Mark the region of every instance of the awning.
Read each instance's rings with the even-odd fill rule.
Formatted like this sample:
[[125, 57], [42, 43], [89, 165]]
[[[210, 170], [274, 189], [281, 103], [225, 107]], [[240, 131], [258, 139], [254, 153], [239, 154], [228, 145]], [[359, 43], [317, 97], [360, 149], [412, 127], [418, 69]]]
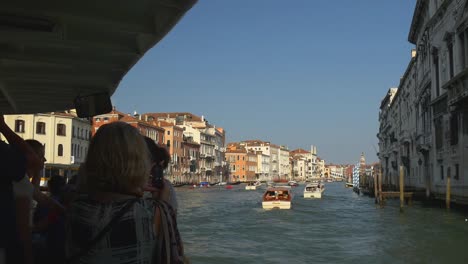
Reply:
[[162, 39], [194, 4], [197, 0], [137, 0], [133, 1], [101, 0], [64, 1], [50, 0], [39, 1], [33, 0], [0, 2], [0, 113], [31, 113], [55, 111], [73, 108], [74, 97], [104, 92], [113, 94], [124, 76], [139, 59], [151, 48]]

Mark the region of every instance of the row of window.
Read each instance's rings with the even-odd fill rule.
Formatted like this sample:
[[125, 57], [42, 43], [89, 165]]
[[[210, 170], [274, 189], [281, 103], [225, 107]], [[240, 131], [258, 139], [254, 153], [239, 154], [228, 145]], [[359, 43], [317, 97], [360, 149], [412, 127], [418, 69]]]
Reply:
[[[456, 180], [459, 180], [459, 175], [460, 171], [459, 164], [455, 164], [454, 167], [454, 171], [452, 175], [452, 168], [449, 165], [447, 168], [447, 175], [448, 177], [452, 177]], [[440, 167], [440, 172], [441, 180], [445, 179], [444, 178], [444, 167], [442, 164]]]
[[81, 146], [77, 144], [72, 144], [72, 156], [74, 156], [78, 158], [80, 158], [86, 155], [87, 151], [86, 147]]
[[[15, 122], [14, 131], [18, 133], [25, 133], [25, 121], [20, 119], [16, 119]], [[42, 122], [38, 121], [40, 122], [36, 122], [36, 134], [40, 134], [45, 135], [46, 133], [46, 122]], [[64, 124], [57, 124], [57, 130], [56, 134], [60, 136], [66, 136], [66, 125]]]
[[[174, 130], [174, 136], [177, 137], [182, 137], [182, 134], [178, 131]], [[170, 130], [167, 130], [167, 135], [170, 135]]]
[[[73, 131], [72, 135], [74, 139], [75, 137], [88, 140], [90, 139], [90, 133], [91, 132], [86, 129], [81, 128], [77, 128], [73, 127]], [[18, 133], [25, 133], [25, 121], [20, 119], [16, 119], [15, 122], [14, 131]], [[44, 122], [39, 121], [37, 122], [36, 123], [36, 134], [43, 135], [47, 134], [46, 133], [46, 123]], [[56, 129], [56, 135], [61, 136], [66, 136], [66, 125], [64, 124], [57, 124]]]
[[76, 127], [73, 127], [72, 132], [72, 137], [75, 138], [81, 139], [90, 140], [91, 136], [91, 131], [89, 131], [86, 129]]
[[[109, 118], [108, 117], [104, 117], [103, 120], [104, 122], [108, 122], [109, 120]], [[101, 118], [97, 117], [99, 118], [95, 118], [95, 122], [101, 122]]]

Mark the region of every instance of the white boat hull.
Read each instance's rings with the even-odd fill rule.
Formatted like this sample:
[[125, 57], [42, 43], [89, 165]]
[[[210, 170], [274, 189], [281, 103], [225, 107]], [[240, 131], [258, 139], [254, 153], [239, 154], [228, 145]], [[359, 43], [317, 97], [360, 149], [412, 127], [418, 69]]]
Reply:
[[247, 186], [246, 185], [245, 190], [256, 190], [256, 186]]
[[289, 201], [263, 201], [262, 204], [263, 209], [291, 209], [291, 202]]
[[308, 192], [304, 192], [304, 198], [320, 198], [318, 199], [322, 198], [322, 194], [324, 190], [320, 190], [322, 191]]

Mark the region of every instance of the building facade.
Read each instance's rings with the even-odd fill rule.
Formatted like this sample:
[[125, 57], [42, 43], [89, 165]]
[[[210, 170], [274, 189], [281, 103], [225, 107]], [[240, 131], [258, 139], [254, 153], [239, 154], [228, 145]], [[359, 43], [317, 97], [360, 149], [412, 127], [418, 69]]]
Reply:
[[45, 149], [46, 167], [46, 177], [55, 174], [59, 174], [63, 176], [69, 176], [77, 171], [78, 167], [85, 161], [91, 135], [91, 126], [89, 120], [78, 118], [74, 110], [69, 111], [33, 114], [4, 115], [6, 124], [16, 133], [24, 139], [35, 139], [44, 145]]
[[408, 39], [415, 47], [409, 64], [396, 90], [393, 97], [387, 94], [380, 107], [379, 154], [383, 176], [383, 184], [395, 189], [398, 182], [398, 168], [403, 165], [405, 175], [405, 186], [409, 189], [424, 190], [427, 196], [445, 197], [448, 179], [450, 178], [452, 198], [461, 203], [468, 203], [468, 54], [468, 2], [464, 0], [438, 0], [428, 1], [418, 0], [416, 5]]

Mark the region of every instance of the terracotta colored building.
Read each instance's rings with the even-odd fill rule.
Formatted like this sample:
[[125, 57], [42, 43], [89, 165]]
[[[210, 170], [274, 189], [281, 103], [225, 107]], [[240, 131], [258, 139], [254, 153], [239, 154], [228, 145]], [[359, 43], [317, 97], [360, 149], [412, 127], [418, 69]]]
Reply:
[[171, 123], [163, 121], [154, 121], [160, 127], [164, 128], [165, 132], [165, 143], [170, 153], [171, 157], [171, 163], [169, 167], [169, 173], [171, 176], [173, 181], [179, 181], [184, 173], [184, 165], [182, 161], [184, 160], [184, 151], [182, 143], [184, 139], [183, 134], [183, 129]]
[[236, 143], [232, 143], [228, 145], [226, 153], [226, 160], [229, 165], [230, 171], [230, 175], [229, 180], [233, 182], [238, 181], [245, 182], [252, 181], [256, 181], [257, 161], [257, 154], [253, 151], [248, 151], [243, 147]]
[[125, 122], [133, 126], [139, 130], [141, 134], [150, 138], [160, 145], [164, 144], [165, 134], [164, 128], [160, 127], [153, 123], [142, 120], [142, 116], [135, 114], [136, 115], [125, 114], [119, 111], [114, 108], [110, 113], [94, 116], [92, 120], [92, 125], [91, 132], [93, 136], [99, 128], [101, 126], [105, 124], [118, 121]]

